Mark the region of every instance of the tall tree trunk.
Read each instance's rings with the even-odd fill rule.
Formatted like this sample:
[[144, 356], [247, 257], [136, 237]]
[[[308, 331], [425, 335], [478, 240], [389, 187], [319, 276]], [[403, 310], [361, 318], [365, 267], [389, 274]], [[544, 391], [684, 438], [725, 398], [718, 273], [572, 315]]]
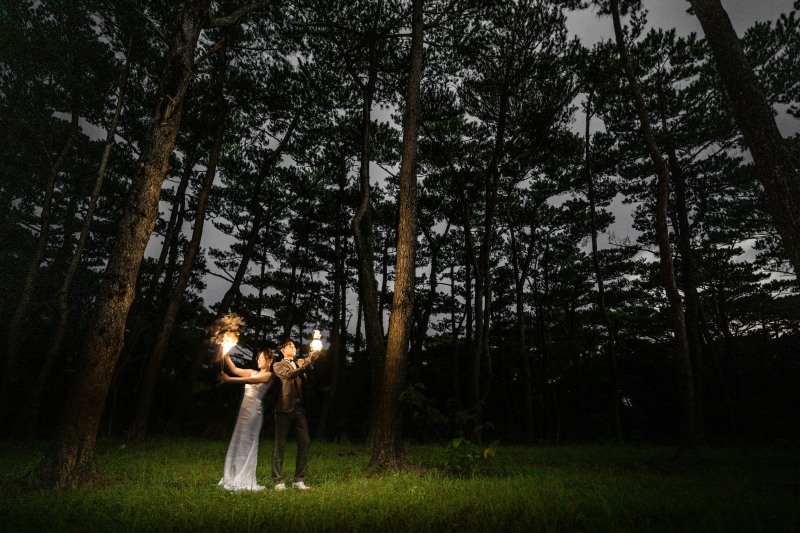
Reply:
[[[235, 298], [239, 293], [239, 288], [246, 274], [250, 260], [255, 251], [262, 223], [264, 209], [260, 202], [263, 180], [263, 175], [255, 185], [248, 209], [253, 217], [241, 260], [233, 281], [223, 298], [217, 311], [217, 317], [226, 314], [232, 305]], [[194, 386], [207, 355], [205, 351], [198, 350], [193, 356], [185, 373], [181, 387], [169, 418], [165, 427], [165, 432], [171, 434], [177, 434], [180, 430], [186, 410], [190, 402], [194, 390]], [[268, 172], [277, 161], [289, 143], [301, 117], [304, 106], [300, 106], [281, 141], [270, 156], [265, 164], [262, 174]]]
[[224, 79], [226, 67], [225, 46], [218, 56], [219, 63], [216, 74], [217, 110], [216, 129], [203, 184], [199, 192], [192, 235], [175, 284], [170, 295], [166, 310], [157, 335], [155, 345], [147, 363], [135, 404], [133, 420], [127, 436], [135, 440], [143, 440], [147, 433], [150, 410], [163, 360], [168, 348], [170, 338], [181, 303], [198, 255], [204, 227], [206, 207], [215, 177], [226, 128], [227, 108], [224, 95]]
[[639, 118], [641, 134], [657, 172], [658, 180], [658, 189], [655, 230], [659, 249], [659, 256], [665, 283], [665, 287], [670, 306], [674, 335], [678, 376], [678, 403], [679, 431], [677, 447], [677, 454], [679, 458], [695, 450], [695, 422], [692, 369], [683, 309], [676, 283], [667, 224], [667, 213], [670, 175], [666, 162], [656, 144], [647, 110], [624, 40], [619, 11], [619, 0], [611, 0], [611, 5], [615, 35], [618, 49]]
[[351, 221], [351, 227], [357, 252], [358, 262], [359, 293], [362, 307], [371, 380], [370, 426], [373, 430], [377, 424], [378, 403], [386, 349], [379, 305], [374, 266], [374, 237], [370, 213], [370, 182], [369, 167], [371, 156], [371, 111], [377, 78], [376, 53], [371, 47], [367, 83], [363, 85], [362, 118], [362, 131], [360, 165], [360, 178], [361, 196], [360, 203]]
[[[549, 405], [547, 396], [549, 373], [548, 375], [547, 356], [548, 347], [546, 341], [546, 336], [545, 331], [547, 327], [543, 308], [538, 290], [534, 287], [532, 294], [536, 311], [536, 318], [537, 334], [536, 339], [539, 358], [539, 369], [538, 374], [540, 395], [541, 393], [540, 415], [538, 419], [539, 438], [545, 441], [549, 441], [551, 420]], [[532, 273], [536, 276], [536, 270]]]
[[363, 340], [362, 330], [363, 316], [363, 302], [359, 297], [357, 306], [356, 329], [354, 339], [354, 353], [361, 357], [362, 346]]
[[33, 384], [29, 390], [17, 421], [18, 435], [30, 440], [34, 435], [38, 422], [43, 393], [61, 350], [69, 319], [68, 297], [74, 277], [80, 264], [82, 253], [88, 238], [111, 151], [115, 143], [115, 137], [125, 98], [130, 69], [130, 61], [131, 45], [129, 41], [125, 67], [120, 81], [115, 112], [107, 130], [107, 134], [100, 162], [77, 244], [58, 293], [58, 321], [41, 369], [37, 373]]
[[384, 319], [384, 314], [386, 310], [388, 297], [388, 283], [389, 277], [388, 273], [389, 261], [389, 247], [390, 233], [387, 226], [387, 230], [384, 235], [383, 253], [381, 260], [381, 288], [379, 296], [379, 305], [378, 303], [379, 317], [382, 324]]
[[324, 393], [317, 430], [318, 438], [324, 437], [327, 429], [329, 415], [338, 389], [341, 366], [342, 323], [344, 318], [341, 312], [341, 302], [345, 299], [346, 283], [346, 278], [344, 270], [344, 257], [340, 224], [337, 224], [334, 248], [335, 259], [334, 270], [334, 292], [332, 304], [332, 318], [330, 344], [327, 354], [328, 363], [330, 367], [330, 381]]
[[91, 472], [97, 434], [113, 372], [123, 344], [126, 319], [133, 298], [140, 265], [157, 216], [161, 186], [168, 170], [169, 161], [180, 124], [183, 100], [193, 73], [194, 53], [203, 22], [207, 16], [210, 0], [187, 0], [182, 11], [180, 29], [173, 38], [167, 58], [167, 65], [162, 75], [157, 106], [151, 120], [150, 128], [134, 173], [127, 203], [97, 297], [94, 316], [87, 330], [87, 336], [80, 356], [80, 368], [67, 398], [58, 435], [51, 450], [36, 473], [46, 485], [55, 488], [66, 488], [86, 478]]
[[510, 230], [510, 235], [512, 254], [512, 264], [514, 276], [515, 288], [516, 320], [518, 356], [522, 370], [523, 382], [523, 436], [525, 442], [532, 443], [534, 436], [533, 391], [533, 380], [527, 344], [524, 298], [524, 290], [533, 256], [535, 237], [535, 228], [531, 228], [530, 239], [524, 259], [520, 258], [515, 232], [513, 226]]
[[416, 326], [412, 340], [409, 356], [410, 366], [410, 378], [419, 381], [421, 361], [421, 354], [427, 332], [430, 319], [437, 296], [439, 268], [439, 253], [441, 249], [441, 242], [449, 232], [451, 224], [449, 219], [447, 225], [441, 237], [434, 237], [431, 232], [422, 227], [422, 229], [429, 243], [431, 258], [428, 293], [424, 303], [416, 314]]
[[753, 158], [757, 175], [765, 190], [769, 210], [776, 228], [780, 236], [796, 276], [800, 279], [800, 178], [797, 160], [791, 155], [775, 121], [774, 114], [752, 69], [748, 63], [742, 47], [728, 16], [719, 0], [689, 0], [702, 26], [718, 70], [732, 103], [735, 118]]
[[417, 239], [417, 185], [416, 180], [417, 138], [420, 125], [420, 88], [423, 53], [423, 0], [412, 0], [412, 34], [408, 86], [403, 127], [403, 139], [399, 180], [399, 214], [397, 237], [397, 251], [393, 305], [389, 321], [386, 357], [378, 406], [378, 424], [373, 433], [372, 454], [369, 469], [375, 471], [402, 465], [404, 458], [401, 429], [400, 393], [404, 384], [414, 299], [415, 279], [415, 263]]
[[56, 160], [50, 166], [45, 185], [45, 194], [40, 217], [40, 229], [35, 250], [27, 268], [27, 274], [21, 290], [18, 302], [9, 324], [6, 357], [0, 382], [0, 425], [6, 417], [12, 395], [15, 391], [20, 354], [27, 330], [24, 325], [29, 309], [42, 261], [45, 255], [50, 229], [50, 221], [55, 183], [59, 173], [77, 137], [79, 130], [79, 112], [76, 105], [72, 113], [67, 138]]
[[[485, 189], [485, 199], [486, 203], [482, 237], [477, 259], [473, 265], [475, 272], [475, 337], [471, 353], [471, 405], [477, 405], [487, 398], [491, 381], [491, 362], [489, 350], [489, 332], [491, 321], [492, 288], [491, 283], [491, 248], [493, 240], [495, 214], [500, 177], [499, 166], [505, 143], [505, 131], [509, 99], [504, 90], [500, 98], [500, 106], [492, 158], [486, 170]], [[477, 442], [481, 441], [480, 431], [475, 430], [472, 438]], [[471, 235], [467, 235], [467, 239], [471, 241]]]
[[[248, 211], [253, 217], [240, 263], [231, 285], [224, 295], [217, 312], [217, 316], [221, 316], [227, 313], [233, 303], [234, 298], [239, 294], [241, 284], [247, 272], [249, 264], [257, 244], [260, 231], [263, 226], [263, 216], [264, 208], [261, 204], [261, 196], [265, 176], [259, 176], [252, 193]], [[290, 141], [304, 110], [305, 105], [301, 105], [296, 112], [281, 141], [266, 161], [262, 174], [269, 172], [279, 160]]]
[[465, 316], [466, 321], [464, 350], [467, 357], [467, 384], [464, 401], [471, 406], [479, 395], [479, 380], [474, 370], [476, 363], [472, 360], [473, 351], [472, 347], [474, 336], [474, 293], [472, 281], [473, 277], [472, 266], [475, 262], [474, 253], [474, 245], [472, 237], [471, 213], [469, 207], [469, 199], [463, 199], [464, 226], [464, 274], [465, 292], [464, 296]]
[[587, 195], [590, 211], [590, 225], [592, 252], [592, 259], [598, 291], [598, 304], [608, 335], [608, 340], [606, 348], [611, 376], [609, 384], [609, 405], [616, 443], [622, 443], [622, 435], [619, 390], [620, 386], [620, 374], [617, 359], [617, 341], [616, 326], [612, 320], [605, 303], [605, 291], [598, 249], [598, 234], [596, 216], [596, 201], [591, 166], [592, 161], [590, 123], [592, 115], [592, 94], [590, 93], [587, 99], [585, 131], [585, 153], [587, 188]]
[[666, 120], [666, 104], [663, 92], [659, 90], [659, 104], [661, 115], [662, 128], [665, 136], [669, 169], [674, 181], [676, 221], [672, 225], [677, 228], [676, 237], [681, 259], [681, 279], [684, 296], [686, 327], [689, 355], [692, 362], [693, 390], [695, 410], [695, 435], [698, 442], [704, 442], [704, 381], [705, 367], [700, 336], [700, 300], [696, 283], [696, 269], [691, 242], [691, 231], [689, 222], [686, 191], [686, 180], [675, 150], [673, 139]]
[[[174, 249], [179, 240], [175, 237], [180, 234], [183, 220], [182, 214], [184, 209], [186, 194], [195, 165], [197, 161], [199, 138], [194, 137], [191, 142], [184, 161], [185, 165], [172, 203], [170, 217], [165, 231], [163, 245], [149, 286], [143, 300], [143, 304], [152, 304], [158, 291], [161, 277], [165, 270], [170, 254], [174, 255]], [[170, 286], [168, 276], [164, 281], [164, 286]]]
[[541, 357], [540, 363], [542, 404], [545, 418], [543, 435], [551, 444], [560, 445], [561, 413], [559, 399], [556, 388], [556, 382], [550, 378], [555, 375], [553, 368], [553, 344], [550, 329], [550, 323], [548, 303], [550, 299], [549, 285], [550, 271], [550, 245], [546, 241], [541, 261], [542, 275], [542, 290], [540, 294], [533, 290], [534, 302], [536, 306], [539, 323], [539, 346]]
[[[460, 328], [457, 324], [456, 315], [457, 304], [455, 276], [455, 267], [451, 263], [450, 272], [451, 287], [450, 294], [451, 339], [450, 348], [452, 385], [452, 395], [456, 402], [457, 410], [463, 409], [463, 401], [461, 389], [461, 380], [459, 358], [460, 352], [458, 344], [458, 333]], [[466, 298], [466, 304], [470, 304], [468, 295]], [[466, 316], [462, 317], [462, 324]]]
[[714, 344], [714, 339], [704, 314], [701, 309], [700, 323], [703, 337], [704, 337], [708, 355], [712, 364], [713, 374], [718, 384], [729, 426], [730, 436], [733, 441], [738, 441], [738, 427], [736, 414], [733, 402], [729, 391], [728, 380]]
[[[221, 316], [228, 312], [235, 298], [238, 294], [240, 285], [247, 271], [247, 267], [255, 251], [260, 231], [264, 225], [262, 221], [264, 209], [260, 204], [260, 186], [257, 185], [253, 195], [249, 210], [254, 218], [251, 224], [242, 258], [231, 286], [224, 296], [217, 311], [217, 316]], [[193, 356], [186, 370], [177, 398], [165, 427], [165, 433], [177, 434], [180, 430], [186, 410], [190, 403], [195, 384], [207, 355], [205, 351], [199, 350]], [[289, 141], [300, 116], [298, 112], [283, 139], [272, 155], [272, 159], [277, 158]]]

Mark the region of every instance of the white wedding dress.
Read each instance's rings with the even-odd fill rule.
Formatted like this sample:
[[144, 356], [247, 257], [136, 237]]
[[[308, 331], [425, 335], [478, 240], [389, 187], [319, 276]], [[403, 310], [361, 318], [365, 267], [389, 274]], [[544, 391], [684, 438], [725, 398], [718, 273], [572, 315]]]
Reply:
[[263, 411], [262, 400], [274, 380], [267, 383], [245, 384], [244, 395], [225, 460], [223, 477], [218, 484], [226, 489], [235, 491], [246, 490], [262, 490], [266, 488], [256, 483], [256, 471], [260, 430], [263, 422]]

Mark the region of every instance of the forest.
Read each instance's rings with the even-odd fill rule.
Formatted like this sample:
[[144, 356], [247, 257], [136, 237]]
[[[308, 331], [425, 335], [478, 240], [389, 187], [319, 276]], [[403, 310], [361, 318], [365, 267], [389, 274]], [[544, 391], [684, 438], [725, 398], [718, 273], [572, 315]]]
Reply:
[[[791, 440], [800, 437], [800, 135], [800, 2], [775, 20], [757, 23], [737, 36], [720, 0], [683, 2], [705, 31], [683, 36], [673, 28], [654, 27], [639, 0], [22, 0], [0, 4], [0, 323], [0, 439], [48, 441], [51, 447], [35, 473], [53, 487], [72, 486], [88, 475], [99, 435], [140, 441], [157, 435], [228, 439], [242, 387], [220, 386], [210, 326], [231, 312], [244, 319], [234, 360], [255, 366], [254, 353], [290, 337], [306, 353], [313, 329], [321, 330], [325, 347], [310, 378], [312, 439], [322, 441], [371, 443], [373, 470], [404, 465], [408, 443], [446, 442], [454, 438], [532, 446], [598, 443], [667, 443], [682, 457], [707, 444]], [[588, 46], [568, 30], [568, 17], [588, 9], [610, 37]], [[262, 437], [271, 439], [268, 415]]]

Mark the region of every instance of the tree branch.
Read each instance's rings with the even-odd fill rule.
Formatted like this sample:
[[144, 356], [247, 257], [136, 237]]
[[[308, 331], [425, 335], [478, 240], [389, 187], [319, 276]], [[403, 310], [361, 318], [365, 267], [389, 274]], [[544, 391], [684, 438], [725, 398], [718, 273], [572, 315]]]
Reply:
[[215, 28], [229, 26], [239, 21], [243, 17], [255, 10], [271, 5], [274, 0], [258, 0], [242, 7], [234, 11], [227, 16], [215, 17], [210, 19], [206, 28]]
[[149, 26], [153, 29], [157, 36], [164, 42], [169, 42], [169, 39], [151, 18], [145, 13], [142, 10], [136, 9], [134, 10], [141, 15], [147, 22]]
[[224, 36], [218, 41], [208, 50], [194, 62], [195, 66], [202, 64], [204, 61], [215, 54], [220, 50], [221, 50], [226, 41], [226, 36]]

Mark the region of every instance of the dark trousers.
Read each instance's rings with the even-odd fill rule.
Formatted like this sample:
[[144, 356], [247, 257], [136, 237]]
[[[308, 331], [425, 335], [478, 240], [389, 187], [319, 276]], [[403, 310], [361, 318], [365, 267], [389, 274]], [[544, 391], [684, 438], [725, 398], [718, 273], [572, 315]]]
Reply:
[[310, 440], [306, 413], [304, 407], [297, 407], [292, 413], [275, 413], [275, 434], [272, 463], [272, 474], [274, 483], [283, 482], [282, 470], [285, 448], [290, 429], [294, 429], [298, 447], [297, 452], [294, 482], [304, 481], [307, 470], [307, 465]]

